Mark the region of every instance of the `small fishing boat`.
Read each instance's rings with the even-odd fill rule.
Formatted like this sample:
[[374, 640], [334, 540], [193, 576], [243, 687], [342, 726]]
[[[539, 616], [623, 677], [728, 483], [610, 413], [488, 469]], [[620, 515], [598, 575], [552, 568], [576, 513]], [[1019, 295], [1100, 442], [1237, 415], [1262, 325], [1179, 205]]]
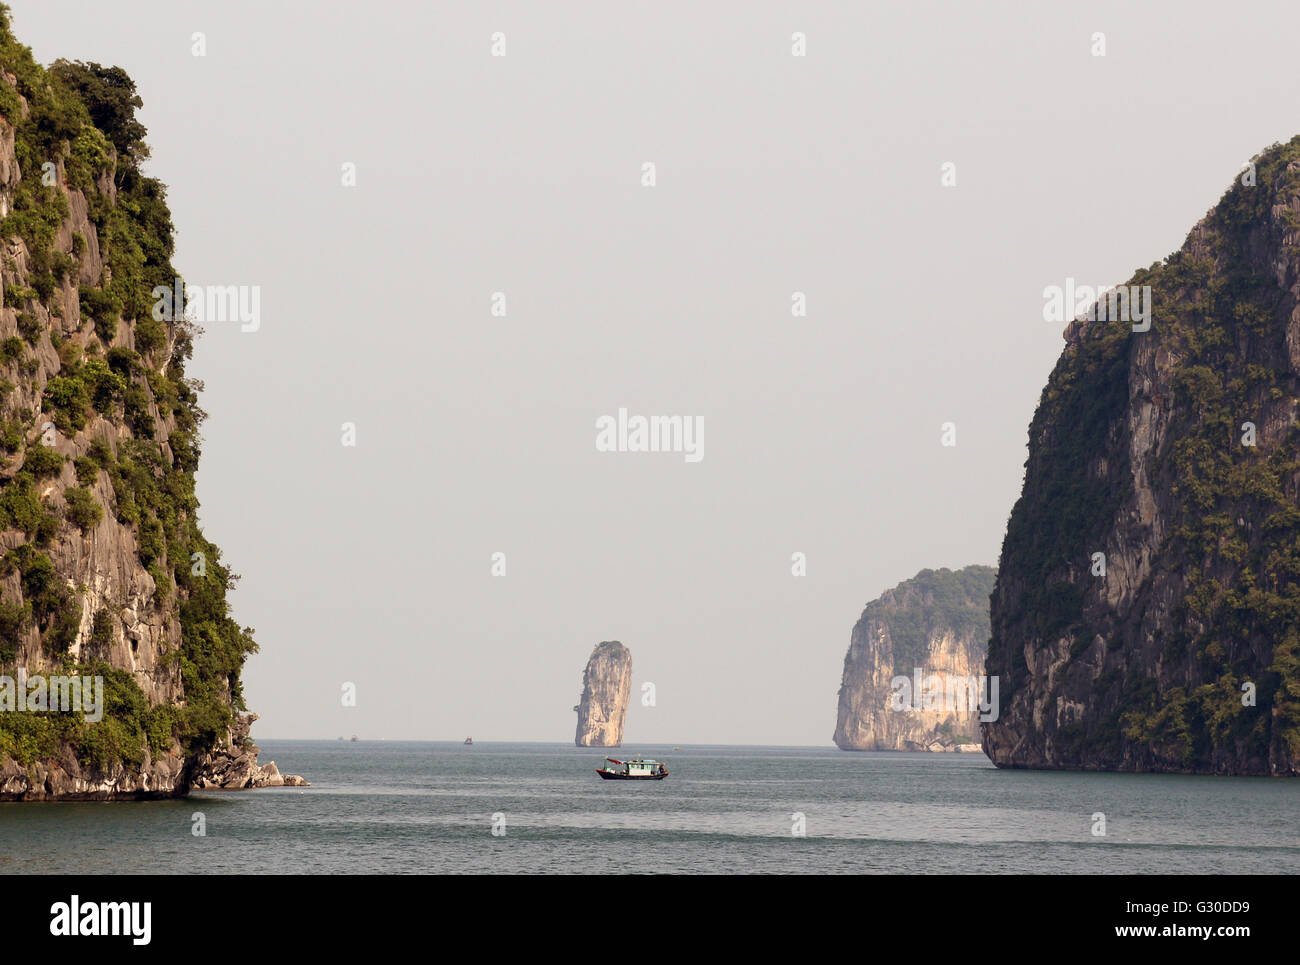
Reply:
[[606, 761], [615, 767], [603, 766], [596, 769], [601, 778], [607, 780], [662, 780], [670, 774], [665, 763], [653, 760], [646, 760], [638, 756], [625, 762], [607, 757]]
[[473, 741], [472, 737], [468, 737], [463, 741], [464, 745], [472, 745]]

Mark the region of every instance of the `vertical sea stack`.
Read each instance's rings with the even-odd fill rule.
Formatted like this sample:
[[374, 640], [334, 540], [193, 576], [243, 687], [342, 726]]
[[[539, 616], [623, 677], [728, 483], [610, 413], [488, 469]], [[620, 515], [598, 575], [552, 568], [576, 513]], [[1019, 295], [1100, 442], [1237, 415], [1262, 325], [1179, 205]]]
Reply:
[[182, 285], [172, 265], [173, 227], [163, 184], [143, 172], [145, 130], [134, 115], [142, 100], [122, 69], [62, 60], [44, 69], [11, 34], [8, 9], [0, 5], [0, 420], [0, 800], [103, 799], [181, 796], [193, 786], [246, 787], [288, 783], [273, 765], [259, 766], [249, 737], [239, 674], [246, 656], [257, 648], [250, 633], [230, 616], [226, 595], [236, 578], [198, 526], [195, 474], [201, 451], [199, 385], [184, 372], [197, 331], [178, 310], [158, 311], [157, 293]]
[[[944, 700], [949, 695], [968, 696], [970, 682], [982, 676], [989, 625], [988, 606], [996, 572], [989, 566], [972, 565], [959, 570], [924, 570], [867, 605], [852, 632], [850, 646], [845, 658], [834, 743], [843, 750], [940, 751], [979, 750], [979, 718], [972, 700]], [[893, 696], [903, 690], [892, 686], [894, 679], [906, 677], [915, 685], [918, 667], [921, 673], [920, 687], [909, 685], [905, 698]]]
[[632, 664], [630, 651], [618, 641], [608, 641], [598, 644], [585, 667], [581, 702], [574, 708], [578, 716], [575, 742], [577, 746], [598, 747], [619, 747], [622, 742], [625, 713], [630, 693]]
[[997, 766], [1293, 776], [1300, 774], [1300, 315], [1300, 137], [1266, 150], [1239, 176], [1175, 254], [1135, 274], [1126, 285], [1129, 302], [1149, 289], [1150, 322], [1126, 320], [1118, 298], [1104, 297], [1066, 328], [1064, 350], [1043, 391], [1031, 428], [1023, 491], [1009, 520], [993, 599], [987, 673], [1001, 677], [1002, 713], [983, 728], [984, 749]]

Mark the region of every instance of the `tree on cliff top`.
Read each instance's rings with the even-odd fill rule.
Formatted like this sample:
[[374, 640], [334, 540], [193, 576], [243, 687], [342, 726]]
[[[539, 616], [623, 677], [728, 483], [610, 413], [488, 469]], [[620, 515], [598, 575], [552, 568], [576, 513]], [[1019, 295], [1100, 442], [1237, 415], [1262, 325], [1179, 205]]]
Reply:
[[124, 162], [132, 166], [149, 157], [149, 150], [144, 141], [147, 130], [135, 117], [135, 110], [143, 105], [134, 81], [120, 66], [105, 67], [93, 62], [58, 60], [50, 68], [50, 73], [74, 91], [85, 106], [94, 124], [112, 143], [119, 155], [119, 167]]

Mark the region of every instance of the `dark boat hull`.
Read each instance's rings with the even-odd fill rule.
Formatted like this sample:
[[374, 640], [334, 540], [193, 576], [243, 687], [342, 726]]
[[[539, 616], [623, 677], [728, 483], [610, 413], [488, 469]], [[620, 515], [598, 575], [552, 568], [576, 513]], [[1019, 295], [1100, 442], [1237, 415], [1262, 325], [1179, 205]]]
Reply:
[[613, 773], [597, 768], [596, 771], [603, 780], [661, 780], [667, 777], [668, 773], [644, 775], [633, 775]]

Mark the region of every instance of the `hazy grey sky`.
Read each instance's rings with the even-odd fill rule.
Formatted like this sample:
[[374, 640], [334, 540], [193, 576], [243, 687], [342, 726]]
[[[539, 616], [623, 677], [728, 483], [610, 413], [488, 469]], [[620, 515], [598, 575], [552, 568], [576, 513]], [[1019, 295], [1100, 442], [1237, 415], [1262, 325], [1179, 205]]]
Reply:
[[[596, 642], [621, 639], [635, 659], [626, 742], [830, 744], [848, 635], [865, 602], [922, 568], [994, 562], [1022, 478], [1027, 424], [1061, 344], [1061, 325], [1041, 320], [1045, 285], [1116, 283], [1174, 250], [1253, 153], [1298, 132], [1294, 2], [1214, 4], [839, 3], [78, 2], [11, 0], [16, 32], [43, 63], [61, 57], [122, 65], [140, 85], [155, 175], [166, 182], [178, 235], [177, 265], [190, 283], [261, 285], [261, 330], [210, 322], [191, 366], [209, 413], [199, 485], [204, 527], [244, 578], [233, 598], [237, 620], [255, 627], [262, 649], [244, 671], [258, 736], [572, 741], [582, 668]], [[618, 411], [703, 418], [705, 455], [597, 452], [595, 420]], [[358, 707], [340, 707], [342, 682], [357, 683]], [[807, 293], [808, 317], [791, 317], [791, 292]], [[957, 447], [939, 445], [943, 422], [957, 423]], [[636, 701], [644, 681], [656, 684], [656, 707]], [[507, 317], [490, 314], [494, 291], [507, 293]], [[357, 424], [356, 448], [341, 445], [341, 423]], [[957, 186], [940, 186], [942, 163], [956, 163]], [[793, 552], [807, 554], [807, 577], [791, 576]], [[657, 186], [641, 187], [642, 163], [656, 164]], [[506, 553], [507, 576], [491, 576], [492, 553]], [[356, 163], [357, 186], [341, 186], [343, 163]], [[791, 56], [793, 33], [806, 34], [806, 57]], [[505, 34], [506, 57], [491, 56], [493, 33]], [[193, 33], [205, 33], [206, 57], [192, 56]], [[1091, 56], [1096, 31], [1105, 33], [1106, 56]]]

